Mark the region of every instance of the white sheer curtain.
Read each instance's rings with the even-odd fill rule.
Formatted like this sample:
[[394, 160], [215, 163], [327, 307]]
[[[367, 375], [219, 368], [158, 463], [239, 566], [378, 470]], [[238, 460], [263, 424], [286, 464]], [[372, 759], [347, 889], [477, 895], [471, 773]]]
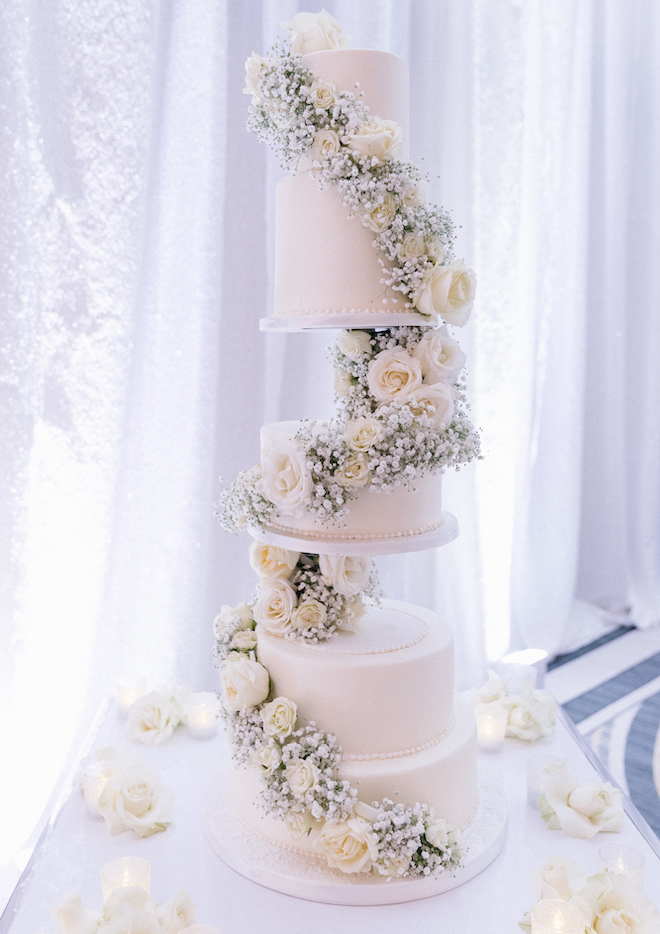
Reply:
[[[221, 533], [211, 515], [219, 484], [258, 459], [258, 428], [263, 421], [325, 413], [331, 403], [324, 334], [261, 335], [257, 324], [272, 302], [273, 190], [280, 170], [244, 128], [243, 61], [252, 50], [263, 50], [300, 5], [276, 0], [59, 0], [46, 4], [6, 0], [0, 9], [2, 246], [0, 534], [3, 748], [16, 767], [2, 772], [3, 850], [12, 853], [35, 822], [72, 744], [103, 694], [128, 670], [201, 688], [214, 686], [208, 627], [220, 602], [236, 603], [253, 589], [246, 540]], [[660, 516], [658, 260], [659, 252], [658, 7], [653, 1], [429, 0], [325, 3], [360, 46], [390, 49], [411, 63], [412, 153], [429, 173], [432, 198], [452, 210], [459, 227], [459, 250], [480, 274], [478, 307], [462, 341], [469, 355], [474, 417], [483, 430], [484, 461], [446, 479], [447, 505], [461, 519], [461, 538], [436, 552], [382, 560], [381, 573], [386, 592], [435, 607], [456, 627], [460, 687], [511, 644], [557, 649], [588, 638], [625, 611], [640, 626], [660, 619], [658, 528]]]

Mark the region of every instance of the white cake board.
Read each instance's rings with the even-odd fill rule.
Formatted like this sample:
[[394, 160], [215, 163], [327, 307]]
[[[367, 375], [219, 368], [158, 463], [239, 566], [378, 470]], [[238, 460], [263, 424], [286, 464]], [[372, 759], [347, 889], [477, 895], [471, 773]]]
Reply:
[[308, 329], [365, 329], [388, 328], [400, 326], [421, 326], [434, 327], [439, 323], [417, 312], [393, 312], [381, 311], [377, 313], [362, 312], [322, 313], [311, 315], [270, 316], [260, 320], [260, 330], [274, 332], [296, 332]]
[[206, 834], [216, 854], [229, 866], [243, 876], [263, 886], [294, 897], [329, 904], [368, 906], [402, 903], [435, 896], [468, 882], [485, 869], [501, 852], [506, 838], [507, 806], [505, 793], [493, 774], [481, 768], [479, 778], [480, 803], [476, 816], [463, 835], [467, 851], [462, 868], [429, 877], [404, 879], [391, 879], [370, 873], [348, 875], [327, 867], [325, 860], [307, 857], [280, 847], [250, 830], [237, 818], [226, 797], [227, 776], [219, 778], [207, 797], [204, 820]]
[[443, 524], [429, 532], [408, 536], [403, 534], [382, 539], [374, 538], [339, 540], [324, 539], [320, 537], [305, 538], [297, 534], [271, 530], [267, 527], [263, 528], [248, 527], [247, 531], [260, 542], [294, 551], [300, 551], [305, 553], [350, 556], [371, 556], [397, 554], [423, 550], [444, 545], [454, 540], [459, 535], [459, 527], [456, 519], [451, 513], [443, 512]]

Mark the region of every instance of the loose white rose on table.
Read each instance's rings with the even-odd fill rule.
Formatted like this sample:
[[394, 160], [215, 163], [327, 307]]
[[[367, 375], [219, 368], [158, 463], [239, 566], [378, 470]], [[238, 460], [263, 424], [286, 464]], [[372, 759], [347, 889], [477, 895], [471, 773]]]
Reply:
[[223, 704], [228, 711], [243, 712], [263, 702], [267, 698], [269, 691], [269, 674], [265, 667], [241, 653], [231, 653], [220, 672]]
[[157, 745], [170, 738], [175, 728], [182, 722], [183, 714], [180, 698], [171, 692], [157, 690], [149, 693], [134, 703], [128, 713], [126, 724], [126, 734], [129, 739], [148, 745]]
[[396, 122], [389, 120], [383, 120], [376, 116], [372, 116], [356, 129], [355, 133], [345, 138], [346, 145], [357, 155], [382, 162], [400, 158], [403, 135], [401, 128]]
[[403, 398], [410, 395], [422, 385], [422, 372], [421, 363], [403, 348], [392, 350], [386, 350], [379, 352], [368, 364], [368, 386], [371, 393], [378, 402], [389, 402], [396, 398]]
[[260, 100], [260, 95], [258, 85], [267, 64], [266, 60], [256, 53], [253, 53], [245, 62], [246, 84], [243, 93], [252, 95], [256, 100]]
[[328, 127], [317, 132], [312, 145], [312, 149], [314, 157], [317, 162], [323, 162], [335, 155], [341, 150], [341, 142], [338, 134], [333, 130]]
[[251, 755], [250, 760], [253, 766], [265, 777], [272, 775], [278, 768], [282, 761], [282, 757], [279, 745], [272, 741], [268, 743], [258, 746]]
[[291, 626], [294, 630], [298, 630], [321, 627], [325, 624], [327, 617], [327, 611], [324, 605], [317, 600], [309, 599], [300, 602], [297, 607], [293, 610], [291, 617]]
[[313, 13], [303, 12], [296, 14], [290, 22], [285, 22], [281, 24], [291, 35], [291, 52], [304, 55], [317, 51], [349, 48], [350, 38], [338, 22], [328, 13], [324, 9], [319, 13]]
[[365, 354], [371, 350], [371, 337], [367, 332], [359, 330], [339, 331], [336, 341], [337, 346], [340, 352], [355, 362], [359, 362]]
[[395, 197], [388, 193], [383, 198], [380, 202], [364, 212], [361, 216], [362, 222], [369, 229], [376, 233], [380, 232], [391, 226], [396, 214], [398, 203]]
[[448, 383], [440, 382], [431, 385], [422, 385], [410, 393], [410, 397], [406, 401], [413, 415], [417, 417], [424, 415], [428, 417], [434, 427], [440, 430], [446, 430], [451, 424], [454, 414], [454, 391]]
[[50, 911], [57, 923], [61, 934], [94, 934], [98, 931], [102, 917], [100, 912], [84, 909], [80, 895], [71, 895]]
[[259, 597], [254, 608], [254, 616], [257, 621], [266, 631], [275, 635], [283, 635], [292, 629], [291, 619], [298, 600], [296, 592], [288, 580], [283, 579], [266, 580], [261, 586]]
[[313, 762], [303, 759], [293, 759], [286, 763], [285, 772], [286, 779], [293, 794], [297, 799], [302, 800], [307, 792], [311, 790], [317, 786], [320, 776], [320, 772], [317, 766]]
[[508, 710], [508, 718], [506, 735], [528, 741], [535, 741], [543, 737], [552, 735], [557, 716], [557, 706], [553, 698], [547, 691], [531, 689], [520, 695], [508, 695], [499, 702]]
[[196, 905], [185, 891], [179, 890], [174, 897], [157, 907], [157, 916], [164, 934], [178, 934], [196, 923]]
[[479, 703], [490, 703], [498, 701], [506, 696], [506, 686], [502, 678], [493, 671], [488, 669], [488, 680], [479, 688], [472, 688], [470, 692], [471, 702], [473, 706]]
[[99, 800], [102, 792], [106, 784], [112, 781], [125, 771], [144, 764], [135, 760], [129, 751], [118, 747], [110, 746], [95, 751], [96, 761], [84, 768], [80, 781], [80, 786], [87, 809], [92, 816], [100, 817]]
[[354, 451], [361, 452], [366, 452], [377, 442], [382, 435], [382, 424], [376, 419], [369, 416], [362, 416], [358, 418], [347, 422], [345, 432], [345, 437], [349, 448]]
[[371, 569], [371, 558], [362, 556], [319, 555], [319, 568], [323, 579], [339, 593], [349, 598], [356, 595], [363, 590], [367, 583]]
[[285, 697], [277, 697], [272, 701], [266, 704], [261, 711], [264, 733], [268, 736], [283, 739], [290, 735], [295, 727], [297, 715], [297, 704]]
[[465, 266], [464, 261], [457, 260], [445, 266], [435, 265], [425, 277], [413, 300], [416, 307], [421, 313], [430, 317], [439, 316], [449, 324], [461, 327], [465, 325], [469, 319], [473, 304], [476, 290], [476, 277], [473, 271]]
[[[198, 927], [196, 906], [187, 893], [181, 889], [171, 900], [160, 905], [151, 900], [144, 889], [136, 886], [123, 886], [112, 891], [106, 900], [102, 912], [84, 910], [80, 895], [71, 895], [51, 911], [58, 924], [61, 934], [128, 934], [183, 934]], [[199, 925], [210, 934], [222, 934], [218, 929], [210, 925]]]
[[314, 79], [310, 88], [310, 92], [311, 100], [315, 107], [327, 110], [331, 109], [337, 101], [338, 91], [337, 85], [334, 82], [319, 78]]
[[159, 774], [152, 769], [145, 766], [136, 766], [121, 773], [105, 785], [98, 801], [99, 811], [112, 835], [120, 833], [127, 829], [133, 830], [139, 837], [146, 837], [166, 829], [171, 822], [174, 797], [172, 789], [161, 783]]
[[314, 848], [325, 856], [329, 866], [348, 874], [355, 873], [368, 872], [378, 857], [378, 842], [369, 822], [358, 816], [339, 822], [325, 822], [319, 834], [314, 841]]
[[347, 457], [343, 465], [333, 474], [333, 478], [342, 486], [349, 488], [366, 486], [371, 481], [371, 474], [363, 454], [356, 453]]
[[262, 461], [262, 475], [257, 487], [258, 491], [275, 505], [282, 515], [298, 517], [304, 514], [311, 496], [313, 483], [310, 470], [307, 466], [305, 453], [291, 440], [282, 440], [268, 449]]
[[443, 329], [431, 333], [416, 344], [413, 350], [413, 356], [420, 361], [423, 379], [425, 384], [434, 384], [440, 381], [446, 381], [455, 378], [465, 365], [466, 357], [457, 342], [450, 338]]
[[587, 880], [586, 874], [576, 861], [570, 857], [552, 856], [545, 859], [532, 873], [532, 887], [537, 900], [555, 898], [568, 901], [583, 888]]
[[539, 811], [549, 829], [562, 829], [567, 835], [589, 840], [599, 832], [619, 832], [625, 823], [622, 801], [622, 793], [608, 782], [589, 783], [580, 785], [566, 764], [566, 762], [549, 764], [543, 769], [542, 778], [543, 793], [538, 802]]
[[276, 578], [290, 578], [300, 557], [300, 552], [292, 551], [277, 546], [269, 545], [254, 539], [249, 550], [249, 561], [252, 568], [261, 580], [270, 580]]

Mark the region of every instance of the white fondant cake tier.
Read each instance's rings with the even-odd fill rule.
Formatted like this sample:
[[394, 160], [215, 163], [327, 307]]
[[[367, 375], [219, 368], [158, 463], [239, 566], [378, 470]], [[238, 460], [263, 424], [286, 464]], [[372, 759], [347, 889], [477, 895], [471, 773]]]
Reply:
[[343, 749], [346, 764], [374, 759], [404, 758], [411, 753], [440, 743], [454, 724], [453, 633], [431, 610], [390, 600], [370, 608], [354, 633], [340, 633], [331, 641], [314, 645], [302, 645], [258, 629], [258, 658], [269, 672], [275, 695], [285, 695], [297, 703], [299, 719], [304, 723], [314, 720], [321, 731], [334, 733]]
[[[415, 537], [441, 529], [445, 522], [445, 515], [442, 510], [442, 481], [440, 472], [417, 478], [410, 486], [402, 485], [389, 492], [373, 491], [367, 488], [353, 488], [357, 496], [349, 502], [349, 513], [337, 522], [321, 521], [312, 513], [306, 512], [302, 515], [287, 515], [279, 510], [271, 519], [265, 530], [313, 541], [337, 543], [399, 541], [404, 537]], [[261, 455], [262, 461], [270, 450], [282, 448], [294, 440], [303, 423], [295, 421], [266, 424], [261, 430]]]
[[[340, 776], [358, 789], [359, 800], [369, 803], [385, 798], [406, 804], [425, 803], [434, 808], [436, 815], [444, 817], [454, 826], [465, 829], [476, 814], [478, 802], [476, 730], [472, 709], [464, 698], [458, 697], [456, 708], [456, 720], [448, 736], [436, 746], [401, 758], [359, 762], [341, 760]], [[248, 768], [233, 771], [229, 786], [229, 799], [239, 818], [250, 828], [270, 841], [295, 852], [310, 856], [317, 856], [313, 841], [318, 832], [313, 830], [308, 837], [293, 837], [282, 820], [264, 814], [255, 802], [262, 786], [260, 777], [256, 770]]]

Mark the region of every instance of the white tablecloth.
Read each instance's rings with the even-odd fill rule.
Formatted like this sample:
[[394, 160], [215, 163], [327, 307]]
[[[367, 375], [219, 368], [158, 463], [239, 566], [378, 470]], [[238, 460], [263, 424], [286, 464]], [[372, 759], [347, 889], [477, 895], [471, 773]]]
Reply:
[[619, 834], [599, 834], [590, 841], [576, 840], [546, 828], [538, 813], [526, 802], [526, 762], [528, 755], [541, 752], [564, 756], [580, 781], [599, 780], [590, 755], [568, 721], [560, 718], [553, 738], [530, 744], [508, 739], [502, 754], [481, 754], [484, 762], [501, 777], [509, 802], [509, 828], [507, 842], [501, 855], [476, 879], [445, 894], [416, 902], [384, 907], [352, 908], [307, 902], [264, 889], [233, 872], [216, 857], [205, 837], [202, 821], [203, 799], [212, 777], [227, 762], [228, 754], [223, 736], [204, 742], [190, 738], [185, 728], [179, 728], [168, 742], [157, 748], [127, 742], [114, 703], [109, 703], [89, 748], [115, 744], [130, 747], [134, 756], [157, 769], [176, 795], [173, 825], [166, 831], [142, 840], [129, 831], [111, 838], [103, 821], [88, 818], [80, 792], [73, 787], [44, 834], [0, 922], [0, 934], [49, 934], [58, 930], [49, 910], [69, 894], [80, 893], [86, 908], [101, 908], [100, 873], [105, 863], [120, 856], [137, 855], [149, 859], [152, 869], [152, 896], [156, 902], [166, 901], [180, 889], [187, 891], [197, 905], [199, 922], [217, 925], [224, 934], [329, 934], [378, 934], [414, 931], [448, 934], [495, 934], [518, 931], [517, 920], [535, 903], [529, 880], [532, 868], [548, 855], [573, 856], [589, 874], [597, 870], [597, 850], [603, 842], [628, 844], [642, 851], [646, 859], [645, 891], [660, 908], [660, 862], [656, 839], [629, 803], [625, 828]]

